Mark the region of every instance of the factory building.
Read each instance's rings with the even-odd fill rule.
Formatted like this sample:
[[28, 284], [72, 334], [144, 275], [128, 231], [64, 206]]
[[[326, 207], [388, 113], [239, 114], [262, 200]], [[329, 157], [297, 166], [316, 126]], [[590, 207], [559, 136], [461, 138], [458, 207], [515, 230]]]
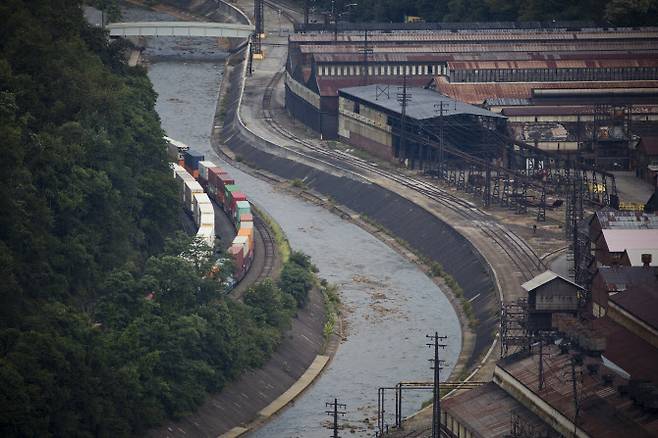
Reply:
[[[382, 84], [364, 86], [343, 88], [339, 92], [338, 134], [341, 141], [361, 148], [385, 160], [397, 160], [412, 168], [425, 168], [437, 161], [438, 148], [425, 144], [424, 139], [436, 137], [444, 123], [443, 136], [445, 142], [467, 152], [476, 152], [482, 155], [488, 152], [480, 150], [488, 130], [496, 130], [496, 124], [504, 122], [504, 116], [445, 97], [432, 90], [416, 87], [405, 87], [406, 104], [403, 121], [402, 110], [403, 92], [400, 88]], [[498, 157], [499, 151], [494, 148], [488, 151], [491, 158]]]
[[632, 436], [643, 437], [655, 436], [658, 432], [658, 381], [655, 367], [658, 362], [658, 337], [656, 316], [658, 308], [658, 278], [655, 268], [645, 267], [602, 268], [595, 280], [592, 292], [598, 314], [592, 314], [582, 306], [578, 315], [573, 314], [574, 297], [582, 295], [583, 289], [549, 271], [543, 273], [526, 283], [528, 318], [540, 307], [552, 312], [552, 327], [542, 327], [542, 335], [532, 338], [522, 350], [504, 357], [495, 365], [493, 381], [475, 389], [459, 392], [441, 401], [441, 424], [446, 437], [524, 436], [545, 437], [561, 436], [600, 437]]
[[584, 162], [602, 169], [642, 169], [642, 176], [648, 179], [655, 177], [645, 161], [654, 159], [643, 149], [639, 149], [643, 139], [658, 134], [658, 32], [655, 28], [635, 29], [555, 26], [549, 29], [530, 25], [521, 28], [510, 24], [498, 26], [494, 23], [459, 30], [438, 28], [434, 30], [398, 32], [394, 30], [372, 27], [369, 32], [354, 30], [339, 34], [335, 39], [333, 33], [297, 33], [290, 36], [286, 80], [286, 107], [291, 114], [326, 138], [339, 138], [339, 93], [341, 89], [376, 84], [398, 87], [406, 79], [409, 86], [432, 88], [454, 100], [484, 108], [505, 116], [507, 120], [505, 134], [518, 141], [567, 155], [578, 152]]

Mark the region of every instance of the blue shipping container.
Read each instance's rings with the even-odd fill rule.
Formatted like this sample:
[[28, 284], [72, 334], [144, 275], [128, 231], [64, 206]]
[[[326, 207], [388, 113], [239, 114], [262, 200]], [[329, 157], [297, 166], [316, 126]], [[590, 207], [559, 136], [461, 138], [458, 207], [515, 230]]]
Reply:
[[184, 161], [187, 168], [195, 170], [198, 169], [198, 163], [205, 160], [205, 156], [201, 153], [198, 152], [191, 149], [188, 149], [184, 154]]

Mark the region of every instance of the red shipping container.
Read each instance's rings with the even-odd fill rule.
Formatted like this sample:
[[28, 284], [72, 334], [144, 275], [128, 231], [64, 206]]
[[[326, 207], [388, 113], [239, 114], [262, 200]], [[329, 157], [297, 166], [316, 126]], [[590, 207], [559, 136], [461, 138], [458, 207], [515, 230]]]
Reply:
[[231, 216], [234, 216], [236, 208], [236, 205], [238, 201], [246, 201], [247, 199], [246, 195], [242, 192], [236, 191], [238, 192], [233, 192], [232, 202], [231, 207]]
[[253, 215], [251, 214], [241, 214], [240, 217], [240, 222], [253, 222]]
[[217, 167], [213, 167], [215, 168], [209, 168], [208, 171], [208, 186], [209, 190], [212, 194], [216, 193], [217, 188], [219, 184], [218, 176], [222, 170]]
[[233, 178], [232, 178], [227, 174], [223, 174], [219, 176], [219, 178], [221, 182], [221, 186], [222, 190], [224, 190], [224, 186], [227, 185], [231, 184], [235, 184], [235, 182]]

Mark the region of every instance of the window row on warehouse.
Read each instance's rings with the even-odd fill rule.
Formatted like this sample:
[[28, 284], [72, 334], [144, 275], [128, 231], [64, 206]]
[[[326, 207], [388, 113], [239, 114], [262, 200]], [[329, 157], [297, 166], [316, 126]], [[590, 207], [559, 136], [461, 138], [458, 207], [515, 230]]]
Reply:
[[[379, 76], [431, 76], [439, 74], [445, 74], [447, 70], [445, 65], [439, 64], [371, 64], [367, 66], [368, 70], [368, 75]], [[364, 74], [365, 65], [346, 64], [344, 65], [318, 65], [317, 70], [319, 76], [359, 76]]]

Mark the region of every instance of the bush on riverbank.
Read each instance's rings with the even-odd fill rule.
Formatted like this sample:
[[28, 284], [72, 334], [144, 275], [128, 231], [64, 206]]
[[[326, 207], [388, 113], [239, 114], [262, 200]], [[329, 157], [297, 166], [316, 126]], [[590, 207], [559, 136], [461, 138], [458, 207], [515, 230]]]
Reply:
[[299, 308], [304, 307], [308, 298], [308, 293], [315, 284], [314, 272], [317, 272], [317, 268], [310, 262], [310, 257], [300, 252], [293, 251], [290, 256], [289, 260], [284, 265], [278, 283], [279, 288], [293, 297], [296, 301]]
[[322, 351], [325, 351], [332, 335], [334, 334], [340, 313], [340, 300], [337, 286], [333, 284], [329, 284], [326, 280], [322, 279], [320, 283], [321, 290], [323, 295], [326, 315], [326, 321], [323, 328], [324, 344]]

